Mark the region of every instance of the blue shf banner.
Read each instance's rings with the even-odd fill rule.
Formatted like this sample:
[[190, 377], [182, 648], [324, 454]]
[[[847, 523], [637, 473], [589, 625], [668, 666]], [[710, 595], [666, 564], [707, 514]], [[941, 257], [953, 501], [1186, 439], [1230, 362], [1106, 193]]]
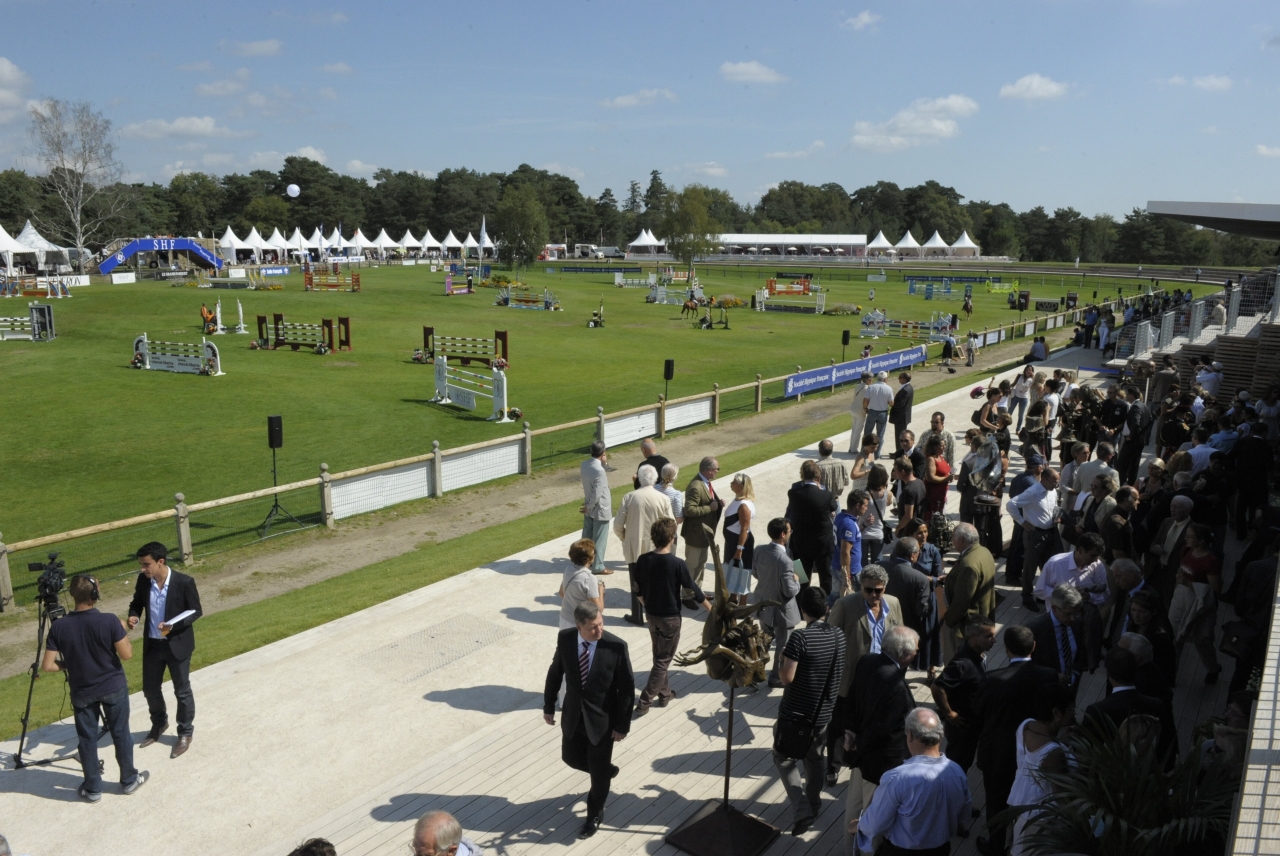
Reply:
[[642, 267], [560, 267], [560, 273], [582, 273], [586, 274], [603, 273], [611, 274], [614, 273], [642, 273]]
[[[787, 377], [784, 397], [791, 397], [817, 390], [828, 389], [835, 385], [858, 380], [864, 370], [874, 374], [880, 371], [891, 371], [927, 361], [927, 346], [919, 345], [911, 348], [838, 364], [801, 372]], [[832, 374], [834, 369], [834, 382]]]
[[288, 275], [290, 271], [289, 266], [263, 266], [259, 268], [259, 273], [264, 276], [277, 276]]

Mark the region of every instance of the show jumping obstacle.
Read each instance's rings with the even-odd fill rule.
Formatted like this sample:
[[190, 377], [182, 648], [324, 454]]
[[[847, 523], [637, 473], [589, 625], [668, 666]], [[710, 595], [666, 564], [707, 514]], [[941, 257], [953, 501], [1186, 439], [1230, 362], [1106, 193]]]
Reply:
[[437, 357], [446, 356], [458, 360], [462, 366], [468, 366], [473, 362], [492, 368], [495, 362], [501, 361], [501, 365], [509, 365], [509, 342], [508, 331], [495, 329], [493, 339], [437, 335], [434, 327], [423, 326], [423, 352], [426, 362], [433, 362]]
[[272, 350], [287, 346], [296, 351], [305, 346], [322, 354], [337, 350], [352, 351], [349, 317], [337, 318], [337, 338], [335, 343], [335, 326], [332, 319], [323, 318], [319, 324], [310, 324], [286, 322], [283, 314], [275, 312], [269, 329], [267, 316], [257, 315], [258, 343], [265, 343], [265, 349]]

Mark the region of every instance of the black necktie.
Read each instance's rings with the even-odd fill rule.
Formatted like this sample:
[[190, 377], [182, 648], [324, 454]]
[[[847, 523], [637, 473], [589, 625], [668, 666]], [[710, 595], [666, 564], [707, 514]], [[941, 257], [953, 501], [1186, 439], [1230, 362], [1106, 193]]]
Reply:
[[1059, 624], [1059, 631], [1060, 657], [1063, 668], [1063, 673], [1068, 675], [1069, 679], [1074, 683], [1074, 660], [1072, 656], [1070, 638], [1067, 625], [1063, 624]]
[[585, 686], [588, 676], [590, 665], [589, 642], [582, 642], [582, 649], [579, 660], [581, 684]]

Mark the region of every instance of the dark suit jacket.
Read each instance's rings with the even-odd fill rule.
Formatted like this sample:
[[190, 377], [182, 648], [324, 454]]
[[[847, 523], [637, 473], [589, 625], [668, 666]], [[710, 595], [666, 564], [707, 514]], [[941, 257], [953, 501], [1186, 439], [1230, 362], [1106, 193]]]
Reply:
[[1002, 770], [1009, 771], [1016, 767], [1016, 729], [1026, 719], [1033, 717], [1035, 700], [1040, 688], [1058, 682], [1058, 669], [1051, 669], [1032, 662], [1022, 662], [988, 672], [984, 682], [974, 695], [974, 709], [981, 729], [977, 755], [978, 767], [985, 772]]
[[891, 407], [888, 419], [891, 424], [905, 426], [909, 424], [912, 418], [912, 410], [914, 399], [914, 390], [911, 382], [901, 386], [895, 394]]
[[725, 505], [719, 506], [715, 511], [711, 510], [712, 496], [707, 484], [699, 475], [695, 475], [685, 490], [683, 516], [683, 521], [680, 534], [687, 545], [695, 547], [710, 547], [710, 540], [703, 528], [704, 524], [711, 529], [713, 539]]
[[883, 773], [900, 765], [908, 756], [905, 734], [905, 717], [915, 704], [905, 678], [905, 670], [885, 654], [866, 654], [857, 663], [845, 710], [845, 729], [856, 733], [856, 763], [865, 779], [878, 784]]
[[[1048, 606], [1046, 604], [1046, 611], [1037, 615], [1025, 624], [1034, 632], [1035, 648], [1032, 654], [1032, 661], [1039, 665], [1053, 669], [1055, 673], [1062, 672], [1059, 657], [1059, 642]], [[1078, 620], [1070, 626], [1076, 645], [1076, 653], [1072, 667], [1076, 674], [1082, 673], [1088, 669], [1084, 624], [1083, 620]]]
[[628, 734], [635, 701], [634, 681], [627, 645], [623, 640], [606, 631], [597, 644], [596, 651], [585, 686], [581, 682], [578, 655], [578, 631], [576, 627], [562, 630], [558, 634], [556, 652], [548, 672], [544, 688], [544, 714], [554, 715], [556, 698], [563, 680], [567, 689], [562, 712], [562, 727], [565, 735], [572, 735], [581, 720], [590, 743], [597, 745], [615, 731], [621, 734]]
[[[167, 637], [170, 650], [177, 659], [188, 659], [194, 651], [195, 643], [193, 624], [203, 615], [195, 580], [188, 575], [170, 569], [163, 621], [167, 621], [174, 616], [188, 610], [194, 610], [195, 614], [180, 622], [171, 629]], [[136, 582], [134, 595], [128, 610], [128, 616], [137, 616], [144, 627], [144, 637], [149, 618], [146, 614], [149, 610], [151, 582], [145, 575], [139, 574]]]
[[1161, 732], [1158, 744], [1161, 751], [1172, 752], [1175, 758], [1177, 754], [1177, 734], [1171, 706], [1155, 698], [1142, 694], [1135, 689], [1131, 689], [1118, 692], [1114, 692], [1088, 707], [1085, 712], [1085, 721], [1107, 719], [1118, 727], [1132, 715], [1140, 714], [1154, 717], [1160, 721]]
[[890, 558], [881, 563], [889, 577], [885, 592], [897, 598], [901, 607], [904, 623], [912, 629], [924, 635], [927, 619], [931, 618], [930, 598], [933, 582], [930, 577], [912, 566], [907, 559]]
[[798, 556], [808, 554], [819, 545], [832, 546], [834, 542], [832, 515], [839, 510], [837, 500], [831, 492], [815, 484], [798, 483], [788, 491], [787, 517], [791, 520], [793, 532], [791, 542], [793, 553]]

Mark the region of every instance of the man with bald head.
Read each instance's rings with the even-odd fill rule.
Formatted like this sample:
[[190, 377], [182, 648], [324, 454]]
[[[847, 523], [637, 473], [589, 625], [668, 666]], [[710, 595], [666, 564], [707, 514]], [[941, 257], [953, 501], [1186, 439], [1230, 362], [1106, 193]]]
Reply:
[[449, 813], [442, 811], [432, 811], [423, 815], [417, 822], [411, 847], [415, 856], [482, 856], [483, 852], [473, 841], [463, 835], [460, 823]]

